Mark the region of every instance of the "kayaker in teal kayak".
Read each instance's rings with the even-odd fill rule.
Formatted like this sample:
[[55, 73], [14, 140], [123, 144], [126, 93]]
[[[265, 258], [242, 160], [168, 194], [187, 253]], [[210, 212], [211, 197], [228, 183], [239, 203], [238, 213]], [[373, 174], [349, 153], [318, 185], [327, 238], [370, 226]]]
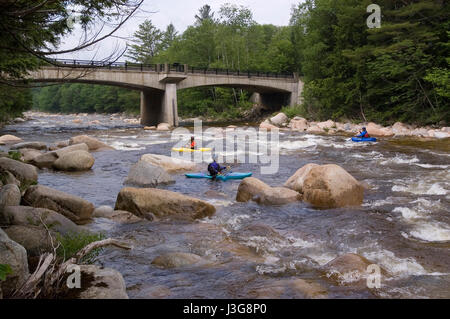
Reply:
[[209, 164], [207, 169], [208, 169], [209, 174], [212, 176], [212, 180], [216, 180], [215, 179], [218, 174], [222, 174], [220, 173], [228, 168], [226, 167], [220, 166], [217, 162], [217, 155], [213, 155], [213, 162]]
[[362, 127], [362, 130], [361, 130], [359, 135], [356, 135], [356, 137], [365, 138], [369, 138], [370, 136], [367, 131], [365, 127]]

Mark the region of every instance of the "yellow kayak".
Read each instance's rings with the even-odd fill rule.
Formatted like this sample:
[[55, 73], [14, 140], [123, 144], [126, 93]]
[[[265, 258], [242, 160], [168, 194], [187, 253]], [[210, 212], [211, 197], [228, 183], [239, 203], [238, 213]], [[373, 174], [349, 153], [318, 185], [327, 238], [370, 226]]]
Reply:
[[211, 151], [211, 148], [202, 148], [191, 150], [193, 149], [187, 148], [172, 148], [172, 151], [185, 152], [193, 152], [197, 151], [204, 152]]

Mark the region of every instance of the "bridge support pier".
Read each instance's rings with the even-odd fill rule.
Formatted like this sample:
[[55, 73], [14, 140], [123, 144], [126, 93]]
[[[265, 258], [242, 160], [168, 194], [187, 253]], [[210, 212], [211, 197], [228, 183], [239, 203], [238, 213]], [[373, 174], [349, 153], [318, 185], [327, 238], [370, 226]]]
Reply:
[[146, 89], [141, 92], [140, 112], [141, 114], [141, 125], [150, 126], [156, 126], [160, 123], [167, 123], [173, 126], [178, 126], [177, 88], [175, 83], [168, 83], [167, 82], [165, 91]]

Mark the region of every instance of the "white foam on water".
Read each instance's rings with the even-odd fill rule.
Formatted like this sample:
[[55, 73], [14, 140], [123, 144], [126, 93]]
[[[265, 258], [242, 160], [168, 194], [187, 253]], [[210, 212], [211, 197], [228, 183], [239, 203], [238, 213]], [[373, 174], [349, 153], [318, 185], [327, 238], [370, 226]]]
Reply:
[[450, 192], [444, 188], [440, 182], [432, 183], [431, 185], [427, 182], [421, 181], [417, 183], [411, 183], [407, 185], [395, 185], [391, 188], [393, 192], [407, 192], [419, 195], [446, 195]]
[[117, 141], [115, 141], [111, 143], [111, 146], [115, 148], [117, 150], [129, 151], [136, 150], [141, 150], [145, 149], [145, 147], [141, 147], [138, 143], [124, 143]]
[[296, 150], [310, 147], [318, 145], [313, 141], [311, 140], [304, 140], [306, 141], [298, 140], [296, 141], [284, 141], [279, 143], [279, 148], [281, 149], [292, 150]]
[[407, 219], [408, 220], [412, 219], [423, 218], [423, 216], [416, 211], [406, 207], [397, 207], [392, 211], [394, 212], [398, 212], [402, 214], [403, 218]]
[[402, 155], [396, 155], [395, 157], [391, 158], [389, 158], [379, 163], [382, 165], [397, 164], [410, 164], [419, 162], [419, 160], [416, 156], [410, 157]]
[[363, 256], [369, 260], [377, 264], [382, 268], [386, 269], [389, 273], [397, 277], [407, 277], [413, 275], [424, 275], [429, 273], [424, 269], [422, 265], [418, 263], [415, 259], [411, 257], [405, 258], [399, 258], [391, 251], [384, 249], [374, 251], [362, 253]]
[[446, 169], [450, 167], [450, 165], [437, 165], [427, 164], [415, 163], [415, 165], [416, 165], [423, 168], [435, 168]]
[[410, 233], [411, 236], [421, 240], [432, 242], [443, 242], [450, 241], [450, 228], [442, 223], [436, 222], [432, 222], [428, 223], [422, 223], [416, 226]]

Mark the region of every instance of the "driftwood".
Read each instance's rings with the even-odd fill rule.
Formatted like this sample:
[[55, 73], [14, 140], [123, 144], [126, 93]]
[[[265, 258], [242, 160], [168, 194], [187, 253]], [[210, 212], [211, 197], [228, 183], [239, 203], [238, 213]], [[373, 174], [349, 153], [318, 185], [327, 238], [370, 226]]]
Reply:
[[68, 268], [81, 263], [82, 258], [95, 249], [111, 245], [125, 249], [131, 249], [132, 247], [128, 244], [112, 238], [90, 243], [82, 249], [73, 257], [62, 263], [56, 258], [56, 247], [54, 247], [54, 252], [41, 255], [36, 269], [34, 272], [22, 286], [13, 293], [12, 298], [28, 298], [35, 299], [42, 295], [47, 296], [55, 295], [56, 296], [61, 286], [61, 281], [63, 280]]

